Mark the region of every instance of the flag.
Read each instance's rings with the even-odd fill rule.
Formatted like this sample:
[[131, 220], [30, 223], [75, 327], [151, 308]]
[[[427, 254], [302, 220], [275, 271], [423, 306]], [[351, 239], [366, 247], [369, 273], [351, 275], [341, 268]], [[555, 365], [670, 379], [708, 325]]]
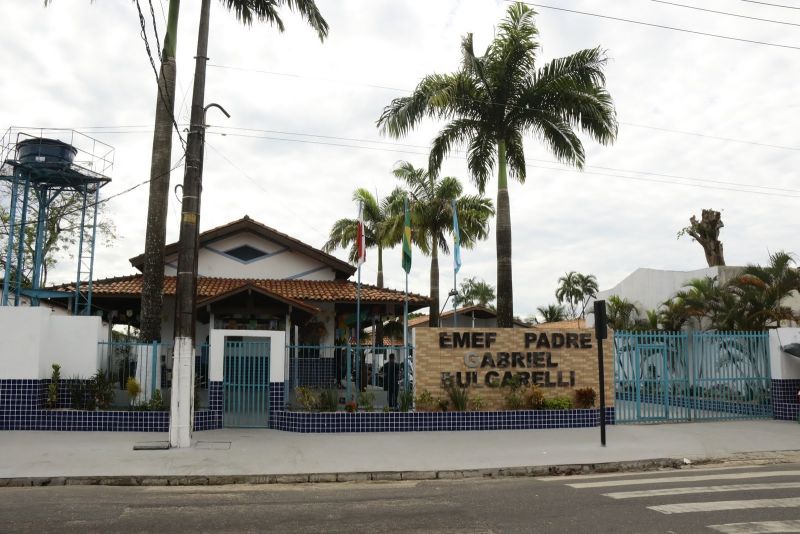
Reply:
[[410, 272], [412, 260], [411, 241], [411, 232], [410, 215], [407, 198], [404, 198], [404, 226], [402, 246], [402, 267], [406, 274]]
[[366, 254], [365, 237], [363, 215], [363, 203], [359, 203], [359, 208], [357, 234], [357, 250], [358, 254], [357, 259], [357, 263], [359, 266], [366, 262]]
[[454, 248], [454, 269], [455, 273], [458, 273], [462, 264], [461, 260], [460, 243], [460, 233], [457, 214], [456, 205], [456, 201], [452, 200], [453, 222]]

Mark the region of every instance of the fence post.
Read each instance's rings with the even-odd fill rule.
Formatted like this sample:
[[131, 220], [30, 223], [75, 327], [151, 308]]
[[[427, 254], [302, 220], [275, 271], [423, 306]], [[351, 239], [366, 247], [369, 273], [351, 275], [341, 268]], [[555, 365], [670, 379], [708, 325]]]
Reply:
[[157, 382], [157, 364], [159, 348], [159, 345], [157, 341], [152, 341], [152, 350], [151, 369], [152, 375], [151, 379], [152, 383], [151, 392], [151, 398], [154, 391], [155, 393]]

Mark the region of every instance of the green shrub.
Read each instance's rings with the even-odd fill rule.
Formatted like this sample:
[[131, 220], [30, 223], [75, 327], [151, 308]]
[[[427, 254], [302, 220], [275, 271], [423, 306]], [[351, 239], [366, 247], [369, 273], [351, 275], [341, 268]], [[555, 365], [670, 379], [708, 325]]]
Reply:
[[449, 409], [449, 402], [447, 399], [443, 398], [437, 398], [437, 400], [436, 400], [439, 411], [443, 412], [447, 412]]
[[399, 410], [402, 412], [408, 412], [412, 408], [413, 402], [413, 391], [410, 389], [405, 389], [399, 393], [398, 399], [399, 405]]
[[524, 400], [522, 394], [515, 390], [512, 390], [505, 394], [505, 407], [509, 410], [519, 410], [523, 408], [523, 404]]
[[573, 402], [571, 398], [567, 397], [555, 397], [551, 399], [545, 399], [543, 407], [544, 409], [555, 410], [568, 410], [573, 408]]
[[469, 394], [467, 388], [458, 387], [454, 382], [451, 382], [447, 388], [448, 397], [454, 411], [466, 411], [469, 403]]
[[87, 409], [94, 410], [96, 407], [102, 410], [107, 410], [110, 406], [114, 396], [114, 386], [103, 371], [98, 370], [91, 379], [89, 385], [89, 398]]
[[431, 412], [436, 410], [438, 405], [437, 401], [428, 390], [424, 390], [422, 393], [417, 396], [416, 403], [416, 407], [417, 411]]
[[545, 398], [541, 388], [535, 385], [525, 391], [523, 395], [524, 405], [526, 409], [534, 410], [538, 410], [542, 409], [545, 403]]
[[338, 389], [324, 389], [320, 391], [319, 395], [318, 410], [324, 412], [333, 412], [337, 411], [338, 405]]
[[359, 393], [358, 398], [358, 403], [365, 411], [369, 412], [374, 411], [375, 394], [371, 391], [364, 391]]
[[314, 390], [308, 387], [300, 386], [295, 389], [296, 402], [299, 404], [303, 411], [316, 411], [318, 407], [318, 396]]
[[85, 409], [86, 386], [85, 382], [79, 375], [75, 375], [70, 378], [68, 385], [70, 396], [70, 407], [76, 410]]
[[47, 396], [47, 408], [58, 408], [58, 396], [60, 376], [60, 365], [54, 363], [52, 366], [51, 381], [48, 385]]
[[486, 405], [482, 397], [476, 394], [471, 396], [469, 400], [469, 409], [472, 411], [480, 411], [484, 409]]
[[596, 391], [593, 388], [587, 387], [585, 388], [580, 388], [575, 390], [575, 406], [578, 408], [594, 408], [597, 397]]
[[154, 411], [162, 411], [166, 409], [166, 407], [160, 391], [159, 389], [154, 390], [148, 403], [149, 410]]

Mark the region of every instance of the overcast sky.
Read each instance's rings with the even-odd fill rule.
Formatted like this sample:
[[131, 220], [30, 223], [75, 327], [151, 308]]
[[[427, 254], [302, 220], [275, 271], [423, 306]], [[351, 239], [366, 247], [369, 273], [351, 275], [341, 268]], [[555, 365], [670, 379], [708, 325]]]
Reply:
[[[621, 122], [618, 141], [608, 148], [587, 142], [587, 166], [583, 174], [560, 166], [534, 137], [527, 140], [528, 182], [510, 184], [515, 314], [526, 316], [552, 301], [558, 277], [570, 270], [596, 274], [601, 290], [611, 287], [638, 267], [689, 270], [706, 267], [702, 249], [688, 238], [676, 239], [676, 233], [704, 208], [723, 210], [725, 256], [729, 266], [766, 261], [769, 251], [798, 251], [796, 227], [800, 190], [796, 177], [800, 144], [797, 139], [800, 49], [780, 48], [700, 36], [537, 7], [542, 61], [599, 45], [608, 50], [607, 79]], [[431, 120], [403, 140], [385, 139], [374, 126], [383, 107], [428, 74], [456, 70], [461, 36], [473, 31], [477, 50], [484, 50], [509, 3], [495, 0], [317, 0], [331, 28], [325, 44], [296, 16], [285, 10], [286, 32], [262, 25], [244, 28], [215, 0], [212, 5], [206, 102], [218, 102], [232, 114], [230, 119], [210, 110], [201, 219], [202, 230], [248, 216], [319, 248], [335, 219], [357, 215], [351, 192], [359, 186], [386, 196], [396, 184], [390, 169], [401, 159], [422, 167], [427, 162], [427, 147], [440, 124]], [[124, 0], [57, 0], [45, 10], [40, 0], [4, 0], [0, 9], [4, 22], [0, 38], [0, 125], [75, 128], [115, 147], [114, 181], [102, 191], [107, 197], [148, 179], [156, 85], [142, 39], [135, 4]], [[785, 25], [702, 12], [646, 0], [552, 0], [550, 5], [734, 37], [800, 47], [800, 11], [731, 0], [676, 0], [684, 4], [793, 23]], [[147, 185], [109, 201], [119, 237], [112, 247], [97, 249], [96, 278], [132, 274], [128, 258], [143, 252]], [[188, 122], [200, 1], [182, 1], [177, 60], [179, 122]], [[494, 224], [491, 238], [462, 253], [461, 278], [475, 276], [496, 284]], [[400, 247], [385, 254], [386, 286], [403, 289]], [[427, 293], [429, 261], [415, 251], [409, 289]], [[445, 163], [444, 172], [469, 183], [465, 160], [456, 154]], [[168, 241], [177, 240], [179, 206], [172, 197], [169, 210]], [[440, 258], [443, 299], [452, 283], [452, 259]], [[164, 34], [166, 0], [153, 0], [160, 37]], [[371, 251], [361, 279], [375, 283], [375, 255]], [[74, 267], [66, 260], [50, 281], [69, 280]], [[172, 185], [182, 182], [182, 167], [172, 173]], [[497, 182], [491, 181], [486, 193], [494, 199]], [[180, 159], [180, 143], [173, 145], [173, 161]], [[800, 0], [783, 0], [783, 5], [800, 5]]]

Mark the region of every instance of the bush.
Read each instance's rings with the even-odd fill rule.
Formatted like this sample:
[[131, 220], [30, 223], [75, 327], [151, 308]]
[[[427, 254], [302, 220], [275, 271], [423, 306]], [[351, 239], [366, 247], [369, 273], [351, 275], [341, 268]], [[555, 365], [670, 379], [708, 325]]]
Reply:
[[424, 390], [422, 393], [417, 396], [416, 403], [416, 407], [418, 411], [431, 412], [436, 410], [438, 405], [437, 401], [428, 390]]
[[520, 393], [521, 383], [518, 376], [514, 376], [506, 386], [501, 386], [508, 390], [505, 392], [505, 405], [508, 410], [519, 410], [523, 408], [523, 396], [521, 392]]
[[136, 399], [141, 392], [141, 387], [137, 380], [133, 377], [129, 377], [126, 383], [126, 389], [129, 395], [131, 405], [136, 405]]
[[371, 391], [364, 391], [359, 394], [358, 399], [358, 403], [365, 411], [369, 412], [374, 411], [375, 394]]
[[551, 399], [545, 399], [543, 407], [544, 409], [555, 410], [568, 410], [573, 408], [573, 402], [571, 398], [567, 397], [555, 397]]
[[84, 381], [79, 375], [75, 375], [70, 378], [68, 385], [70, 396], [70, 408], [77, 410], [84, 409], [86, 404], [86, 386]]
[[47, 408], [58, 408], [58, 395], [60, 376], [60, 365], [53, 363], [52, 368], [51, 381], [48, 385], [47, 398]]
[[588, 387], [586, 388], [580, 388], [575, 390], [575, 406], [578, 408], [593, 408], [597, 399], [597, 392], [592, 388]]
[[356, 412], [358, 405], [355, 400], [351, 400], [345, 404], [345, 411], [349, 413], [353, 413]]
[[315, 411], [318, 407], [318, 399], [316, 393], [310, 387], [300, 386], [295, 389], [296, 402], [299, 404], [303, 411]]
[[413, 392], [411, 389], [407, 389], [400, 392], [398, 397], [399, 405], [399, 410], [402, 412], [408, 412], [412, 408], [413, 402]]
[[441, 398], [437, 398], [436, 402], [437, 402], [438, 407], [439, 411], [443, 412], [447, 412], [449, 409], [449, 401], [446, 399]]
[[526, 391], [523, 396], [525, 409], [535, 410], [539, 410], [543, 408], [545, 403], [545, 397], [540, 387], [534, 385]]
[[166, 407], [160, 391], [159, 389], [155, 389], [152, 394], [149, 403], [148, 401], [148, 406], [149, 410], [154, 411], [165, 411]]
[[338, 405], [338, 389], [325, 389], [319, 392], [319, 400], [318, 405], [319, 411], [326, 412], [333, 412], [337, 411]]
[[114, 395], [114, 386], [103, 371], [99, 370], [93, 375], [89, 385], [90, 397], [88, 409], [94, 410], [96, 407], [102, 410], [108, 409], [113, 401]]
[[447, 388], [448, 397], [454, 411], [466, 411], [469, 403], [469, 394], [467, 388], [458, 387], [455, 383], [451, 382]]
[[480, 411], [484, 409], [486, 405], [484, 400], [477, 394], [472, 396], [469, 400], [469, 407], [471, 411]]

